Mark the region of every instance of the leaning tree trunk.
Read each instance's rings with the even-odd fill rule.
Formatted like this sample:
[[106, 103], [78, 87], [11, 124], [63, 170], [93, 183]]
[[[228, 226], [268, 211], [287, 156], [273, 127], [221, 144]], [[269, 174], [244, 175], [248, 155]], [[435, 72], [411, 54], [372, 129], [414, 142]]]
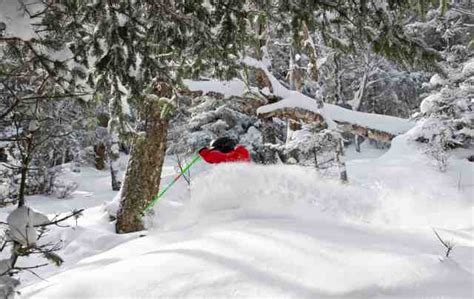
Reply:
[[[142, 213], [153, 197], [159, 190], [160, 179], [165, 155], [168, 124], [168, 118], [161, 118], [162, 106], [160, 102], [152, 99], [148, 104], [145, 114], [145, 132], [141, 133], [135, 138], [122, 189], [119, 209], [117, 215], [116, 229], [117, 233], [125, 233], [143, 230]], [[166, 92], [161, 87], [158, 91], [159, 96], [164, 96], [170, 98], [171, 88]]]

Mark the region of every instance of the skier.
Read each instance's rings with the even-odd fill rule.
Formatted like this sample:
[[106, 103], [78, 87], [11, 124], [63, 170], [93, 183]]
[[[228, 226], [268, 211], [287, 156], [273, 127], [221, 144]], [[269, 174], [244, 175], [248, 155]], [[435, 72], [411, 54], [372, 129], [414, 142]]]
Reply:
[[240, 145], [233, 139], [226, 137], [222, 137], [213, 141], [209, 147], [201, 148], [198, 152], [199, 155], [195, 156], [190, 163], [188, 163], [174, 179], [156, 195], [152, 199], [143, 212], [144, 213], [151, 209], [153, 206], [174, 183], [179, 180], [180, 177], [189, 170], [191, 166], [195, 164], [201, 158], [208, 163], [215, 164], [229, 162], [251, 162], [250, 154], [244, 146]]
[[235, 140], [228, 137], [222, 137], [215, 140], [211, 143], [210, 147], [205, 147], [199, 150], [199, 155], [208, 163], [215, 164], [225, 162], [250, 162], [251, 160], [250, 155], [247, 149], [243, 146], [238, 144]]

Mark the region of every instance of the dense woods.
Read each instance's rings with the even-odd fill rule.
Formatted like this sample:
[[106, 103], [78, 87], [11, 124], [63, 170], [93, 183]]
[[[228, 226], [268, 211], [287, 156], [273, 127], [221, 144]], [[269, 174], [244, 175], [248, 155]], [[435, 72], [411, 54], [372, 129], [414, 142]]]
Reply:
[[[264, 165], [298, 165], [318, 170], [321, 175], [350, 183], [355, 175], [346, 168], [346, 150], [352, 146], [360, 153], [362, 143], [386, 150], [397, 136], [403, 135], [414, 143], [441, 173], [446, 172], [452, 155], [473, 162], [474, 114], [474, 3], [469, 0], [387, 0], [327, 1], [283, 0], [248, 1], [228, 0], [130, 0], [62, 1], [4, 0], [0, 2], [0, 200], [2, 208], [17, 207], [5, 222], [2, 253], [10, 251], [0, 265], [1, 285], [4, 296], [14, 294], [18, 272], [34, 269], [17, 265], [17, 257], [42, 254], [49, 263], [62, 264], [55, 242], [38, 243], [48, 226], [81, 216], [82, 208], [51, 219], [28, 208], [28, 196], [45, 195], [67, 200], [81, 186], [63, 176], [66, 168], [80, 176], [86, 166], [109, 174], [108, 189], [119, 192], [108, 216], [118, 234], [144, 231], [149, 213], [143, 213], [146, 207], [163, 186], [161, 180], [166, 157], [177, 157], [181, 171], [184, 161], [219, 137], [232, 137], [249, 150], [253, 163]], [[35, 241], [15, 236], [11, 230], [23, 227]], [[127, 164], [120, 165], [124, 156]]]

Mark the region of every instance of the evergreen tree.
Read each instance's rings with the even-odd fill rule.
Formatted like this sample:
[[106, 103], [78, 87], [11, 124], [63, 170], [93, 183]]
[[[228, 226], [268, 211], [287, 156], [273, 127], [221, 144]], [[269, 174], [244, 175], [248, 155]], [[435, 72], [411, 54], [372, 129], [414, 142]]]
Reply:
[[[89, 81], [94, 83], [96, 89], [103, 92], [105, 97], [110, 99], [111, 124], [109, 127], [111, 136], [118, 134], [112, 130], [120, 128], [121, 133], [132, 131], [134, 143], [122, 192], [121, 208], [118, 213], [117, 232], [128, 232], [142, 229], [141, 213], [154, 194], [158, 192], [162, 165], [166, 148], [166, 135], [169, 119], [178, 85], [183, 78], [197, 75], [203, 71], [215, 76], [234, 76], [245, 31], [245, 20], [244, 1], [222, 1], [207, 3], [202, 1], [88, 1], [78, 2], [66, 1], [60, 5], [55, 5], [51, 13], [51, 19], [58, 20], [64, 33], [73, 34], [76, 41], [72, 46], [77, 62], [94, 68]], [[126, 107], [131, 107], [131, 112], [137, 120], [136, 128], [131, 130], [126, 118]]]
[[[137, 231], [143, 228], [140, 213], [159, 188], [161, 168], [166, 148], [166, 133], [178, 86], [182, 79], [197, 76], [204, 73], [208, 76], [221, 77], [231, 77], [237, 75], [236, 71], [240, 58], [248, 54], [249, 49], [259, 52], [264, 39], [260, 36], [266, 30], [260, 21], [254, 22], [256, 16], [277, 23], [281, 20], [281, 30], [289, 29], [293, 33], [293, 43], [304, 47], [313, 66], [309, 70], [311, 77], [317, 79], [317, 70], [313, 67], [316, 56], [309, 32], [317, 29], [331, 47], [351, 48], [360, 37], [370, 42], [374, 50], [402, 62], [412, 64], [437, 58], [421, 44], [406, 38], [400, 25], [403, 15], [411, 9], [409, 1], [331, 1], [243, 1], [231, 0], [209, 1], [198, 0], [194, 1], [149, 0], [123, 1], [100, 0], [96, 1], [63, 1], [51, 4], [47, 16], [50, 26], [71, 40], [70, 47], [75, 55], [75, 61], [91, 69], [89, 81], [110, 103], [111, 122], [109, 127], [111, 136], [132, 133], [134, 144], [124, 184], [124, 192], [130, 185], [145, 191], [139, 194], [122, 192], [122, 206], [118, 215], [117, 232]], [[138, 121], [132, 131], [127, 123], [127, 107], [131, 107], [130, 113]], [[348, 43], [332, 34], [333, 30], [347, 32]], [[144, 157], [150, 157], [149, 163], [143, 163]], [[135, 167], [144, 167], [148, 169], [131, 169]], [[253, 44], [257, 39], [258, 47]]]
[[[18, 197], [19, 206], [24, 205], [24, 198], [26, 193], [40, 193], [48, 190], [48, 168], [64, 162], [68, 155], [67, 151], [77, 134], [74, 130], [82, 126], [80, 114], [84, 112], [87, 104], [77, 100], [82, 96], [86, 96], [86, 92], [81, 82], [84, 70], [70, 62], [70, 53], [64, 48], [65, 40], [53, 32], [47, 31], [41, 24], [44, 11], [34, 13], [33, 21], [26, 17], [27, 22], [39, 22], [34, 35], [9, 34], [9, 25], [5, 26], [6, 33], [0, 39], [0, 113], [0, 136], [1, 140], [11, 145], [12, 162], [9, 167], [20, 174]], [[11, 5], [20, 11], [27, 9]], [[62, 161], [57, 164], [58, 158]]]

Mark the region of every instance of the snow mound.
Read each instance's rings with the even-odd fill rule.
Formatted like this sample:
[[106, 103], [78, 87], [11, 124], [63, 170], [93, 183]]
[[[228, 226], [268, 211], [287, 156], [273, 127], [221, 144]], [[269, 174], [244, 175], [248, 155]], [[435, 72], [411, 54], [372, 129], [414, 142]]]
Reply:
[[269, 217], [305, 217], [311, 219], [322, 216], [322, 212], [326, 215], [337, 217], [342, 220], [355, 220], [369, 217], [376, 201], [375, 194], [363, 188], [343, 184], [336, 180], [331, 180], [320, 177], [315, 169], [296, 166], [264, 166], [244, 164], [222, 164], [194, 179], [191, 186], [191, 198], [181, 218], [183, 222], [212, 221], [219, 221], [240, 218], [264, 216]]
[[436, 109], [438, 102], [440, 102], [442, 97], [441, 93], [437, 93], [435, 94], [430, 95], [424, 99], [420, 105], [420, 109], [421, 113], [426, 114], [428, 114], [432, 112], [435, 107]]
[[435, 74], [430, 78], [429, 83], [432, 87], [443, 86], [445, 84], [445, 80], [438, 74]]

